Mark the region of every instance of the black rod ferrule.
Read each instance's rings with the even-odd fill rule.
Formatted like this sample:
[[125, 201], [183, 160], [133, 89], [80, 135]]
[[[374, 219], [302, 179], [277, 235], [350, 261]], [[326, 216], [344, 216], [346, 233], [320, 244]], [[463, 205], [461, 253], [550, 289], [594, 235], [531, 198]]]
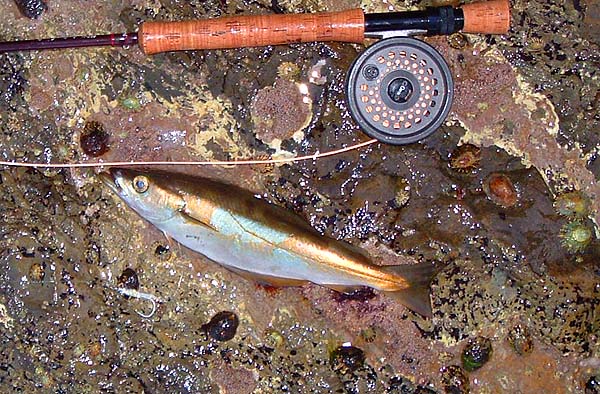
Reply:
[[462, 10], [447, 5], [442, 7], [428, 8], [421, 11], [413, 11], [386, 13], [365, 14], [365, 33], [370, 33], [400, 31], [422, 31], [429, 35], [446, 35], [451, 34], [460, 30], [464, 27], [464, 15]]

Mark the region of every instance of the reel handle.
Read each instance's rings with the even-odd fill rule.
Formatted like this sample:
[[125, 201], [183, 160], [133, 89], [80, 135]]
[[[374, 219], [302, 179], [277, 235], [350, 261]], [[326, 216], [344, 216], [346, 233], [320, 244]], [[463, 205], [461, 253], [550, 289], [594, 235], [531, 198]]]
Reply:
[[464, 5], [461, 7], [464, 17], [464, 26], [462, 31], [466, 33], [501, 34], [506, 34], [510, 26], [510, 8], [508, 0], [491, 0], [493, 1], [478, 2]]
[[168, 51], [204, 49], [222, 49], [287, 44], [300, 42], [331, 41], [362, 43], [364, 39], [364, 13], [360, 8], [345, 11], [328, 13], [260, 15], [235, 16], [212, 19], [175, 22], [146, 22], [142, 24], [138, 34], [139, 44], [144, 53], [148, 55]]

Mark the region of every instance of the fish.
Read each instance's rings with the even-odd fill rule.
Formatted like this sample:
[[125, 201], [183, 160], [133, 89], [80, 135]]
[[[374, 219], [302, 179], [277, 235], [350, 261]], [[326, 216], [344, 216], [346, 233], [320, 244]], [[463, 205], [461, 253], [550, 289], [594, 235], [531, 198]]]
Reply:
[[351, 293], [366, 286], [385, 293], [413, 311], [427, 317], [432, 317], [429, 285], [437, 270], [435, 264], [429, 262], [381, 266], [374, 263], [364, 251], [348, 243], [320, 234], [299, 216], [244, 189], [214, 180], [166, 172], [119, 168], [112, 168], [99, 174], [103, 182], [140, 216], [180, 244], [245, 277], [269, 286], [300, 286], [311, 283], [345, 293]]

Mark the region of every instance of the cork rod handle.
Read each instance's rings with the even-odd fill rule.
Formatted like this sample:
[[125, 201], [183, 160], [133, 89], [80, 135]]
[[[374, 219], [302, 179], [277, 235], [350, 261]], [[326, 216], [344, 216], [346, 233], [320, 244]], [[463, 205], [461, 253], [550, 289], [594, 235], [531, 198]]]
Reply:
[[139, 44], [145, 54], [152, 54], [169, 51], [204, 49], [221, 49], [286, 44], [298, 42], [327, 41], [336, 41], [362, 43], [364, 39], [364, 13], [359, 8], [340, 12], [307, 14], [291, 14], [240, 16], [225, 17], [213, 19], [173, 22], [146, 22], [142, 24], [138, 34]]
[[507, 34], [510, 26], [510, 11], [509, 0], [493, 0], [491, 1], [485, 1], [468, 4], [461, 7], [464, 14], [464, 26], [462, 31], [468, 33], [501, 34]]

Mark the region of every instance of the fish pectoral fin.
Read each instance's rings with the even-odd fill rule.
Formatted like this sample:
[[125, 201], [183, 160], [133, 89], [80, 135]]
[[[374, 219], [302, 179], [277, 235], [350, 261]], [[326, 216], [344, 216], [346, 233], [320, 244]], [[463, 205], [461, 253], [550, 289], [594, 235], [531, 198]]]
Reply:
[[172, 250], [175, 249], [176, 246], [179, 251], [181, 246], [174, 238], [173, 239], [169, 233], [165, 231], [164, 231], [162, 231], [162, 233], [165, 238], [168, 248]]
[[219, 232], [217, 228], [215, 228], [212, 224], [199, 220], [196, 218], [190, 215], [184, 210], [179, 212], [185, 220], [197, 225], [204, 227], [211, 230], [215, 232]]
[[254, 281], [262, 285], [265, 285], [277, 287], [281, 287], [302, 286], [309, 282], [305, 280], [286, 278], [256, 273], [244, 270], [238, 268], [226, 267], [226, 268], [239, 275], [249, 280]]
[[439, 270], [439, 267], [428, 262], [411, 265], [401, 265], [380, 267], [381, 270], [396, 276], [405, 283], [406, 287], [397, 291], [387, 291], [386, 295], [390, 296], [408, 308], [426, 317], [432, 317], [432, 312], [430, 294], [430, 283]]

